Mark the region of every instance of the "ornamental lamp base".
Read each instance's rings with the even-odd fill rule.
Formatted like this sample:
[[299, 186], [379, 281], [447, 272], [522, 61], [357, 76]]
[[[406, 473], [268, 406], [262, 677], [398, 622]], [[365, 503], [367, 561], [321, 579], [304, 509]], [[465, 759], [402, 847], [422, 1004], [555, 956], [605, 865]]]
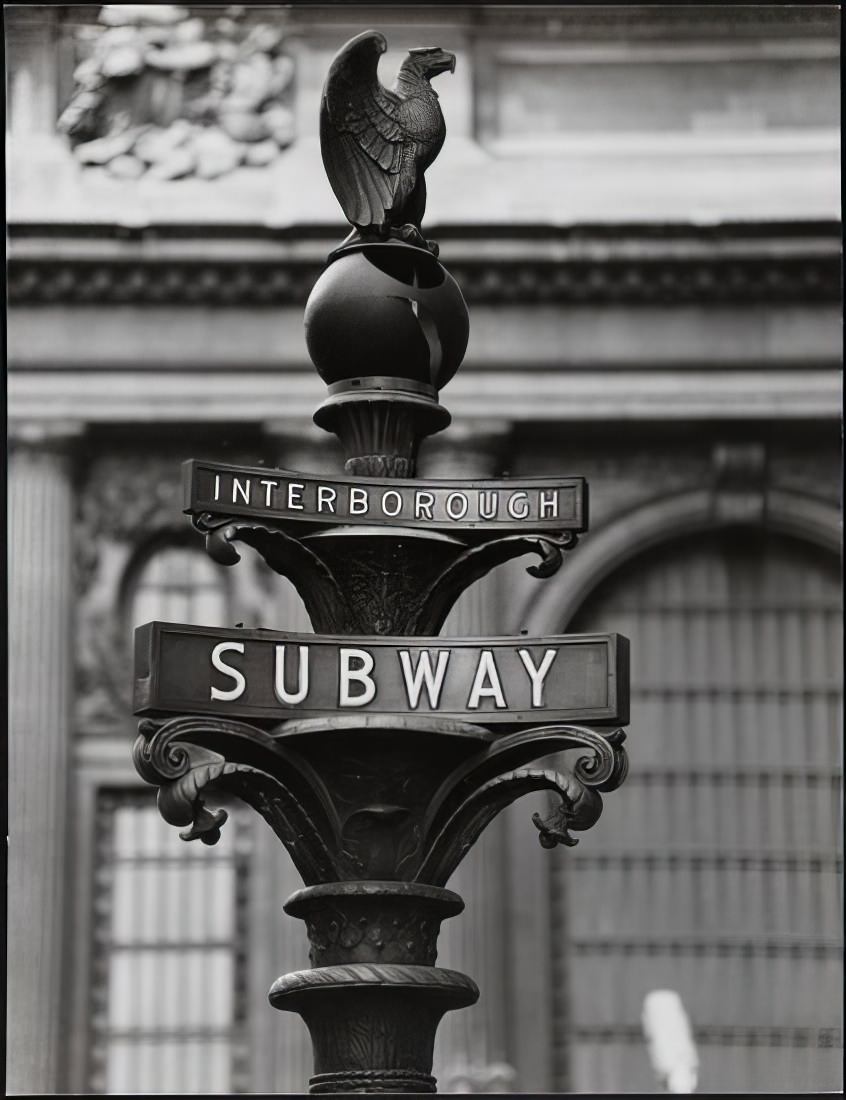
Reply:
[[308, 1027], [314, 1050], [314, 1072], [308, 1088], [311, 1093], [339, 1092], [356, 1093], [383, 1092], [408, 1093], [436, 1093], [436, 1082], [431, 1073], [436, 1029], [443, 1015], [450, 1010], [468, 1006], [478, 1001], [479, 991], [472, 979], [455, 971], [426, 966], [382, 964], [351, 964], [294, 972], [275, 981], [268, 998], [275, 1008], [299, 1013]]
[[315, 425], [338, 436], [345, 453], [345, 472], [353, 475], [377, 477], [414, 477], [421, 439], [447, 428], [451, 421], [450, 413], [438, 402], [435, 387], [405, 379], [383, 376], [368, 376], [344, 380], [329, 386], [329, 395], [313, 416]]
[[306, 920], [314, 968], [285, 975], [274, 983], [268, 997], [274, 1008], [300, 1013], [310, 1032], [314, 1053], [314, 1070], [309, 1089], [310, 1093], [435, 1093], [437, 1084], [431, 1073], [436, 1029], [445, 1012], [476, 1003], [480, 993], [474, 982], [463, 974], [434, 966], [440, 921], [463, 910], [463, 900], [452, 891], [416, 883], [367, 881], [324, 884], [297, 891], [285, 906], [286, 912]]

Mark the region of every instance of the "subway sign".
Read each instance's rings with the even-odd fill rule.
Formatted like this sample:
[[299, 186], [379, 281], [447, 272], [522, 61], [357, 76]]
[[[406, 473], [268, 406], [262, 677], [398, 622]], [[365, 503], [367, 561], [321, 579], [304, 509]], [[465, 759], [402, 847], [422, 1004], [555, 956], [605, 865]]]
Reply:
[[287, 523], [300, 522], [324, 525], [390, 525], [443, 531], [506, 530], [510, 533], [569, 531], [577, 533], [587, 530], [587, 484], [582, 477], [485, 480], [388, 479], [341, 477], [326, 478], [270, 468], [233, 466], [191, 459], [183, 465], [185, 512], [194, 515], [208, 513], [248, 517]]
[[281, 721], [285, 719], [363, 714], [392, 715], [428, 715], [489, 725], [520, 725], [567, 721], [618, 725], [629, 721], [628, 686], [628, 640], [617, 633], [528, 637], [453, 638], [324, 636], [259, 629], [220, 629], [154, 621], [135, 630], [135, 715], [204, 714]]

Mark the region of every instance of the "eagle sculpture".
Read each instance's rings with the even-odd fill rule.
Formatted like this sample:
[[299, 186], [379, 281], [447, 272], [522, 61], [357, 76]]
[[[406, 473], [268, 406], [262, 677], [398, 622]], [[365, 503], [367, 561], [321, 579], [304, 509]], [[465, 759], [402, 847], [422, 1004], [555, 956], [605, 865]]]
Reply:
[[355, 229], [343, 244], [394, 237], [428, 249], [437, 256], [437, 245], [423, 238], [421, 226], [426, 200], [424, 173], [443, 146], [446, 130], [438, 99], [429, 79], [447, 70], [454, 72], [455, 56], [437, 47], [412, 48], [403, 62], [392, 89], [383, 86], [377, 76], [378, 59], [388, 46], [385, 37], [371, 29], [349, 40], [332, 61], [322, 94], [320, 120], [321, 151], [328, 179], [346, 217]]

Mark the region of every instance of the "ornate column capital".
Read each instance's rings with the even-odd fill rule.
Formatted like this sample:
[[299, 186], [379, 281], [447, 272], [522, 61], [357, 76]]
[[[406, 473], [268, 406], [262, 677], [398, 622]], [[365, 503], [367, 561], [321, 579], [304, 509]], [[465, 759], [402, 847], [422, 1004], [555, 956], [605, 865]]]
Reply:
[[63, 453], [84, 436], [86, 426], [83, 421], [67, 419], [31, 419], [10, 419], [7, 426], [7, 434], [11, 451], [29, 450], [39, 452]]

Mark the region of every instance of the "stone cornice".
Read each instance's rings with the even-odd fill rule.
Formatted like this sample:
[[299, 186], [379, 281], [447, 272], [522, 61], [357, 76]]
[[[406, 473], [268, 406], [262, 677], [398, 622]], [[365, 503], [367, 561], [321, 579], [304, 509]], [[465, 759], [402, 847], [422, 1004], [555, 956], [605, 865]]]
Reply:
[[[439, 233], [443, 259], [470, 303], [560, 304], [806, 303], [837, 302], [841, 295], [839, 230], [833, 224], [810, 225], [625, 227], [621, 226], [546, 228], [510, 233], [501, 229], [449, 230]], [[121, 230], [14, 226], [11, 231], [8, 271], [10, 305], [67, 304], [115, 305], [202, 304], [221, 306], [303, 305], [335, 240], [323, 232], [282, 235], [265, 229], [167, 229]]]
[[[521, 4], [458, 6], [436, 3], [426, 5], [432, 19], [440, 18], [478, 35], [506, 37], [518, 30], [522, 35], [534, 34], [552, 38], [617, 39], [622, 33], [628, 38], [649, 40], [664, 36], [725, 37], [737, 35], [782, 37], [838, 35], [838, 12], [833, 4], [766, 4], [754, 3], [728, 4], [723, 0], [711, 0], [705, 3], [598, 3], [586, 0], [579, 4]], [[302, 31], [316, 26], [322, 30], [352, 23], [350, 14], [339, 3], [294, 6], [290, 16], [291, 23]], [[376, 22], [380, 25], [399, 24], [408, 19], [407, 9], [400, 4], [356, 5], [357, 26]]]
[[[522, 366], [510, 371], [463, 368], [441, 396], [455, 421], [508, 420], [512, 422], [595, 423], [606, 421], [794, 421], [839, 420], [842, 408], [840, 367], [820, 368], [802, 364], [792, 369], [771, 370], [751, 369], [604, 370], [600, 369], [532, 371]], [[306, 422], [321, 398], [314, 371], [222, 371], [202, 374], [145, 368], [119, 371], [47, 370], [9, 372], [8, 403], [15, 417], [52, 416], [104, 424], [136, 423], [183, 424], [201, 419], [206, 423], [265, 423], [272, 409]]]
[[506, 34], [518, 26], [524, 34], [527, 27], [551, 34], [565, 34], [569, 37], [615, 38], [624, 33], [626, 37], [651, 39], [661, 36], [727, 36], [736, 34], [786, 36], [836, 35], [838, 31], [838, 14], [835, 6], [828, 4], [744, 4], [728, 5], [718, 0], [709, 3], [595, 4], [498, 7], [493, 14], [482, 8], [474, 21], [476, 28]]

